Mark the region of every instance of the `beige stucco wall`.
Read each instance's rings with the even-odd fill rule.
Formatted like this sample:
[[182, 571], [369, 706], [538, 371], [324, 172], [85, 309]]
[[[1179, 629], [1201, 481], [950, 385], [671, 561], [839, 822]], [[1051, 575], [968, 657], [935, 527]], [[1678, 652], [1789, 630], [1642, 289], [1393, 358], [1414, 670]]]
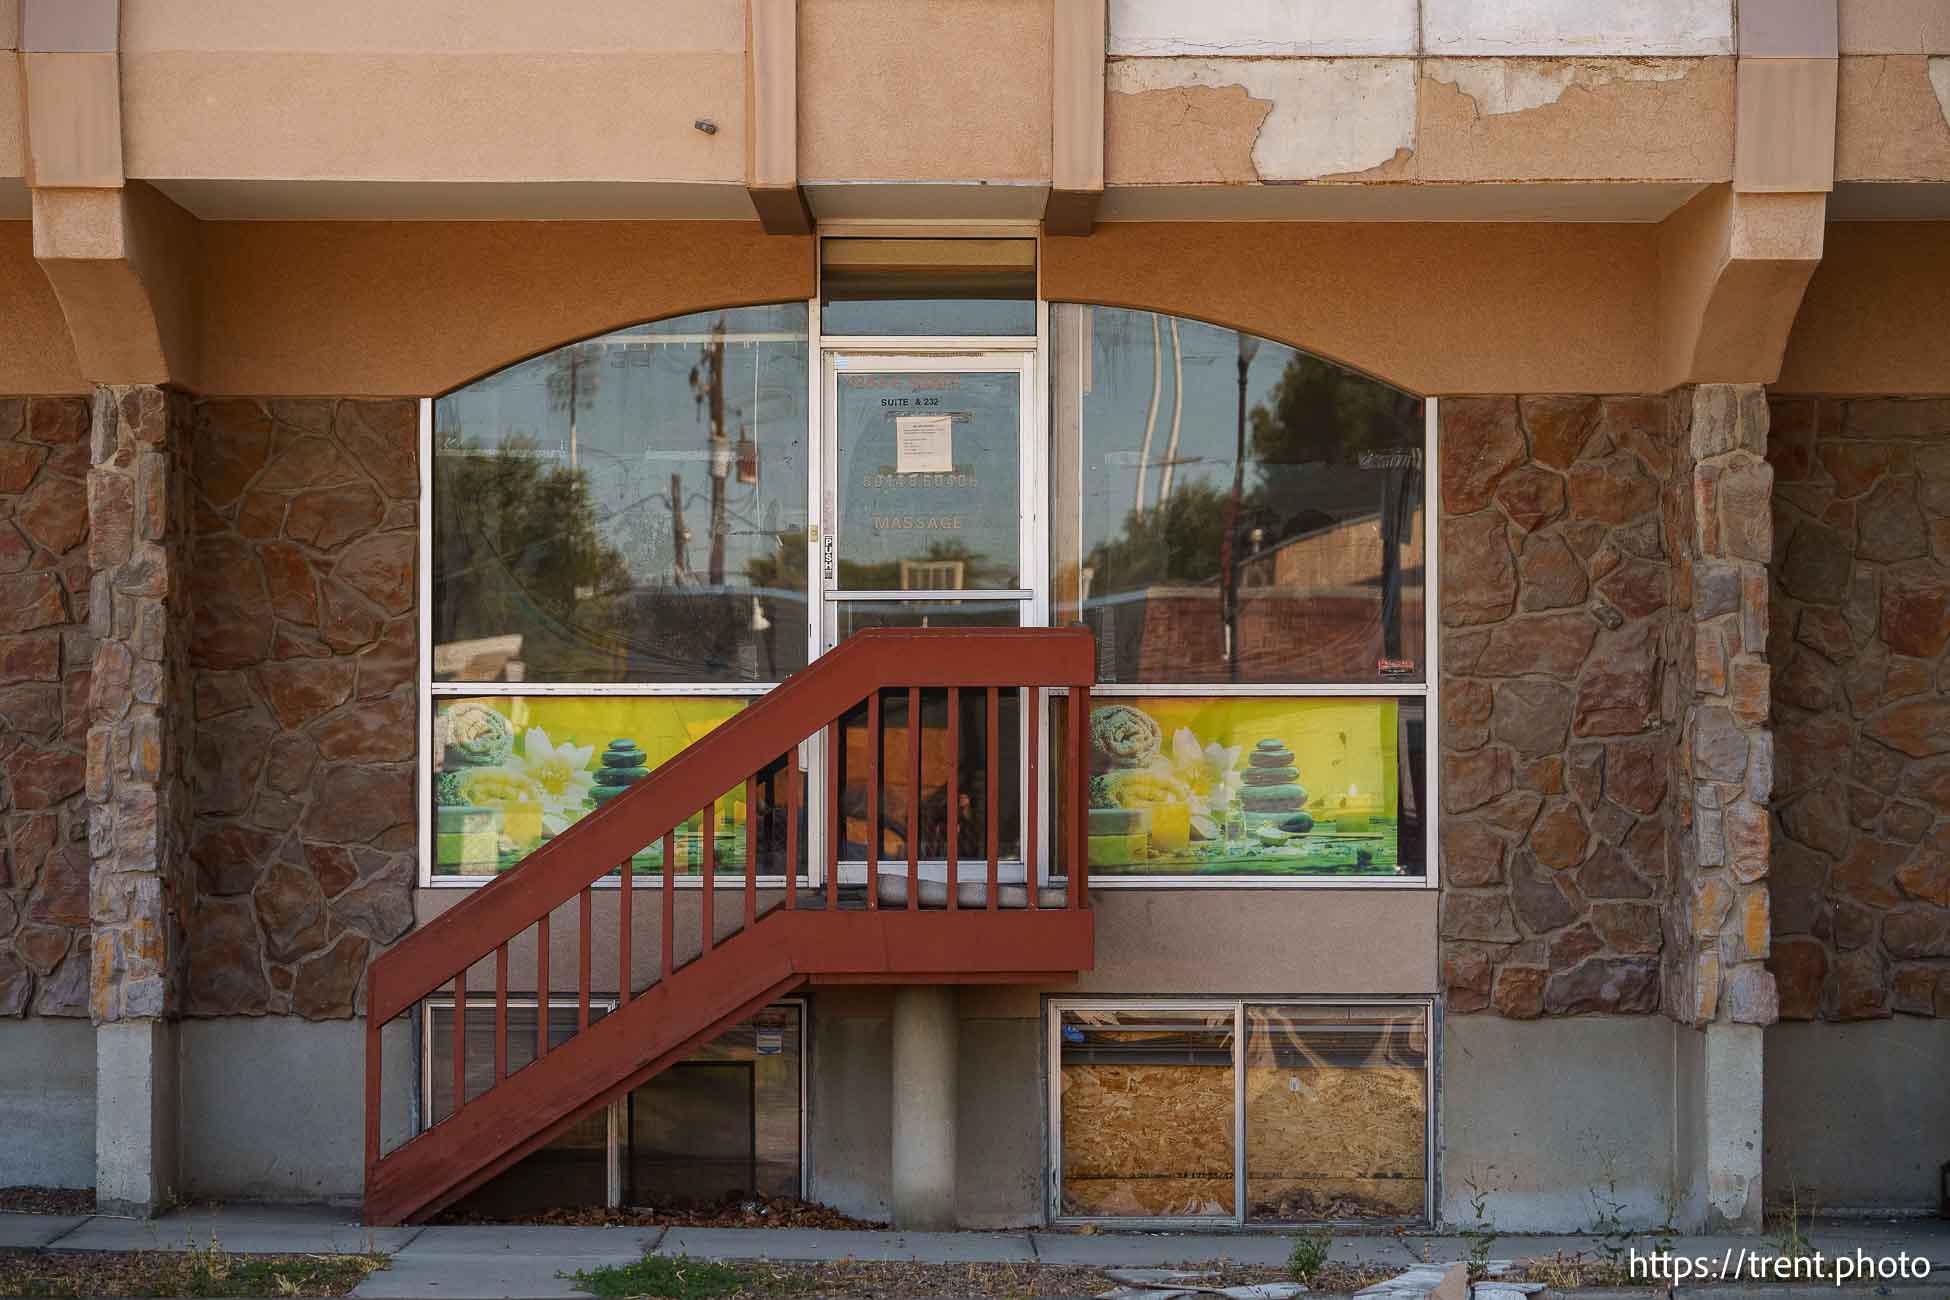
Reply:
[[0, 394], [58, 394], [82, 392], [85, 388], [62, 312], [44, 273], [33, 257], [31, 222], [25, 220], [0, 221], [0, 319], [4, 319], [4, 344], [0, 344]]
[[[572, 5], [536, 5], [530, 0], [450, 0], [402, 5], [385, 0], [343, 0], [328, 6], [284, 0], [124, 0], [122, 24], [126, 163], [129, 176], [153, 178], [565, 181], [742, 181], [744, 166], [744, 6], [741, 0], [666, 0], [651, 15], [630, 0], [582, 0]], [[718, 124], [715, 136], [692, 128], [699, 117]]]
[[755, 223], [429, 223], [239, 223], [205, 224], [201, 373], [193, 387], [205, 394], [416, 396], [436, 394], [538, 351], [625, 324], [710, 307], [807, 298], [814, 288], [811, 240], [764, 235]]
[[1417, 392], [1641, 392], [1659, 389], [1657, 338], [1657, 227], [1635, 224], [1413, 224], [1133, 223], [1102, 225], [1091, 238], [1044, 241], [1043, 289], [1046, 297], [1181, 313], [1290, 342], [1363, 369]]
[[[25, 176], [25, 141], [23, 123], [20, 61], [17, 55], [0, 50], [0, 178], [17, 178]], [[5, 22], [5, 14], [0, 12], [0, 24]]]
[[1845, 55], [1854, 54], [1950, 52], [1950, 7], [1937, 0], [1838, 0], [1840, 50]]
[[[962, 995], [969, 1015], [1034, 1017], [1041, 994], [1303, 994], [1365, 996], [1433, 994], [1437, 986], [1436, 893], [1432, 890], [1112, 890], [1093, 890], [1097, 966], [1073, 984], [1047, 987], [971, 985]], [[619, 967], [619, 890], [605, 887], [592, 894], [592, 990], [614, 992]], [[661, 954], [661, 891], [640, 888], [635, 894], [631, 968], [636, 988], [656, 980]], [[551, 918], [550, 985], [558, 994], [577, 991], [579, 906], [570, 902]], [[680, 963], [700, 951], [700, 892], [681, 888], [673, 904], [675, 952]], [[415, 916], [422, 925], [471, 896], [464, 888], [423, 888], [415, 892]], [[510, 989], [533, 990], [536, 974], [533, 931], [510, 946]], [[725, 938], [742, 926], [743, 892], [720, 889], [714, 903], [714, 934]], [[494, 970], [491, 958], [471, 969], [468, 984], [475, 990], [493, 990]], [[783, 897], [773, 890], [759, 895], [761, 911]]]
[[1831, 225], [1827, 230], [1823, 260], [1813, 276], [1789, 338], [1782, 373], [1771, 391], [1784, 394], [1934, 394], [1950, 390], [1950, 228], [1943, 223], [1860, 222]]
[[1907, 54], [1842, 58], [1837, 89], [1835, 174], [1838, 180], [1950, 181], [1950, 58]]
[[963, 180], [1048, 182], [1051, 163], [1051, 14], [1049, 0], [933, 0], [902, 5], [894, 22], [883, 0], [801, 0], [799, 8], [799, 172], [802, 180]]
[[1105, 166], [1108, 185], [1276, 182], [1322, 180], [1384, 183], [1408, 181], [1659, 180], [1714, 182], [1731, 176], [1734, 109], [1733, 60], [1726, 58], [1327, 59], [1182, 57], [1113, 60], [1108, 69]]

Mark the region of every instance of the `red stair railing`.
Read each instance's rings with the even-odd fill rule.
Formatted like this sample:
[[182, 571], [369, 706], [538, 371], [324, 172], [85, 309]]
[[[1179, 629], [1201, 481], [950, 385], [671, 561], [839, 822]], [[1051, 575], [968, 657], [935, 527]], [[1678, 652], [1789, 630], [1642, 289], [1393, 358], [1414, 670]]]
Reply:
[[[1095, 649], [1087, 630], [1071, 629], [872, 630], [857, 634], [381, 956], [368, 970], [365, 1158], [369, 1221], [397, 1221], [436, 1210], [726, 1024], [805, 979], [952, 980], [1062, 977], [1090, 965], [1087, 916], [1063, 931], [1005, 930], [998, 810], [1001, 692], [1025, 689], [1026, 762], [1022, 915], [1086, 912], [1085, 748]], [[453, 1104], [440, 1123], [381, 1154], [382, 1029], [432, 995], [452, 994]], [[632, 1041], [629, 1026], [648, 1027], [632, 983], [633, 858], [662, 841], [659, 984], [676, 988], [693, 965], [728, 959], [753, 967], [746, 998], [730, 987], [690, 1008], [661, 995], [654, 1010], [676, 1019]], [[948, 698], [945, 914], [967, 913], [969, 920], [925, 919], [920, 859], [922, 692], [945, 690]], [[899, 907], [880, 900], [882, 691], [905, 689], [908, 725], [905, 890]], [[982, 908], [960, 906], [960, 699], [966, 689], [985, 692], [984, 804], [987, 867]], [[1055, 855], [1038, 852], [1037, 772], [1044, 690], [1066, 691], [1063, 826], [1068, 884], [1059, 904], [1042, 906], [1038, 876], [1056, 876]], [[843, 828], [838, 773], [845, 718], [864, 707], [867, 730], [865, 911], [843, 909], [839, 878]], [[537, 1041], [518, 1104], [496, 1095], [508, 1082], [509, 945], [532, 929], [536, 935]], [[797, 747], [824, 732], [828, 742], [823, 896], [804, 897], [798, 888], [805, 788]], [[717, 800], [741, 786], [746, 800], [741, 929], [727, 939], [717, 936]], [[550, 1042], [550, 917], [573, 898], [577, 903], [576, 1035], [559, 1046]], [[620, 875], [615, 1012], [591, 1025], [593, 886], [613, 871]], [[495, 1062], [491, 1086], [471, 1098], [467, 1092], [468, 970], [493, 955]], [[693, 813], [703, 815], [699, 847], [700, 952], [681, 963], [675, 945], [675, 832]], [[762, 910], [759, 899], [761, 802], [783, 828], [783, 900]], [[465, 1133], [496, 1134], [477, 1151], [445, 1149], [408, 1171], [406, 1157]], [[775, 941], [756, 949], [737, 940], [768, 927]], [[1083, 937], [1066, 952], [1046, 950], [1052, 934]], [[534, 1129], [516, 1138], [501, 1131], [532, 1117]], [[555, 1071], [551, 1053], [576, 1058]]]

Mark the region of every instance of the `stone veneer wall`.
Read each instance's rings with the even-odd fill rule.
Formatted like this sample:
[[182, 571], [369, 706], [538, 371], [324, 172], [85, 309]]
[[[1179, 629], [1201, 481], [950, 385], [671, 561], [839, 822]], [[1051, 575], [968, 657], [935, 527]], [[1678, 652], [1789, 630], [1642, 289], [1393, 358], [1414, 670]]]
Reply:
[[1950, 654], [1950, 399], [1776, 399], [1769, 455], [1776, 471], [1774, 604], [1770, 640], [1780, 751], [1775, 829], [1773, 970], [1778, 981], [1782, 1019], [1862, 1020], [1893, 1015], [1950, 1016]]
[[89, 630], [95, 641], [86, 765], [92, 925], [91, 1012], [96, 1023], [163, 1020], [182, 1012], [185, 989], [185, 935], [195, 891], [187, 855], [195, 813], [187, 763], [194, 725], [187, 651], [192, 586], [187, 577], [190, 547], [189, 441], [192, 401], [182, 392], [141, 385], [96, 387], [90, 426], [91, 468], [88, 481]]
[[31, 1014], [78, 1017], [89, 1015], [90, 927], [90, 861], [84, 779], [93, 643], [88, 627], [87, 478], [90, 467], [88, 400], [75, 397], [0, 398], [0, 775], [0, 814], [4, 815], [5, 844], [0, 844], [0, 1016]]
[[1652, 1013], [1661, 1010], [1662, 911], [1668, 894], [1669, 782], [1678, 700], [1665, 690], [1671, 571], [1660, 498], [1675, 461], [1668, 397], [1529, 396], [1444, 399], [1440, 405], [1442, 688], [1441, 943], [1448, 1013], [1492, 1011], [1515, 1018], [1590, 1012]]
[[1667, 628], [1666, 715], [1679, 723], [1672, 752], [1663, 1005], [1668, 1017], [1687, 1025], [1772, 1023], [1777, 1016], [1774, 982], [1764, 965], [1771, 949], [1769, 808], [1775, 767], [1769, 703], [1768, 631], [1772, 469], [1766, 461], [1768, 418], [1764, 392], [1757, 385], [1702, 385], [1673, 394], [1674, 457], [1664, 501], [1665, 533], [1673, 564], [1672, 609]]
[[295, 400], [209, 400], [198, 404], [192, 470], [196, 496], [193, 633], [196, 827], [191, 846], [199, 893], [189, 933], [189, 1015], [292, 1014], [310, 1018], [349, 1017], [363, 1004], [363, 974], [371, 957], [410, 929], [415, 882], [417, 411], [412, 401]]

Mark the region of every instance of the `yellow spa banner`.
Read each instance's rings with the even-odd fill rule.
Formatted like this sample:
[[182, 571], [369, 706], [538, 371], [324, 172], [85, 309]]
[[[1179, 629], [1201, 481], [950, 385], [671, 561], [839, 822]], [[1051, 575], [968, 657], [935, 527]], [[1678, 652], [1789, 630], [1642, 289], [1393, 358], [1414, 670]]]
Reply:
[[[477, 696], [434, 701], [435, 873], [440, 874], [493, 874], [509, 869], [545, 841], [620, 794], [749, 704], [744, 699], [717, 697]], [[722, 863], [743, 868], [745, 803], [741, 787], [718, 800], [714, 849]], [[694, 816], [675, 836], [679, 870], [696, 872], [702, 859], [702, 818]], [[644, 866], [661, 870], [661, 850], [648, 850], [638, 858]]]
[[1396, 699], [1372, 697], [1295, 698], [1263, 697], [1143, 697], [1096, 701], [1090, 716], [1089, 859], [1092, 874], [1392, 875], [1399, 870], [1401, 712]]

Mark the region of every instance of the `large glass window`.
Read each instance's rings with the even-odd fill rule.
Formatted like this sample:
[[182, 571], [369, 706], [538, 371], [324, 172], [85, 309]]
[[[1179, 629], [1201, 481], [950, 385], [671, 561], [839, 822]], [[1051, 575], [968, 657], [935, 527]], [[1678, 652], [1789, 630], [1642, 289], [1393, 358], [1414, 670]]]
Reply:
[[[434, 872], [438, 875], [477, 876], [499, 874], [745, 708], [748, 699], [716, 696], [545, 695], [439, 696], [434, 700]], [[708, 832], [700, 809], [673, 836], [674, 866], [678, 874], [696, 874], [702, 866], [704, 836], [710, 835], [716, 862], [732, 875], [742, 876], [747, 851], [745, 791], [740, 787], [718, 798]], [[764, 874], [782, 874], [782, 864], [763, 855], [784, 853], [783, 827], [764, 824], [760, 867]], [[632, 869], [653, 880], [662, 871], [662, 844], [650, 844], [638, 854]], [[769, 780], [760, 789], [760, 820], [772, 805]]]
[[[430, 570], [432, 635], [431, 872], [434, 879], [488, 876], [508, 869], [744, 707], [758, 691], [805, 665], [808, 651], [808, 308], [793, 304], [712, 311], [634, 326], [557, 349], [493, 374], [435, 401], [432, 410]], [[674, 835], [677, 872], [696, 874], [709, 845], [735, 884], [755, 843], [763, 875], [784, 873], [783, 791], [766, 776], [759, 809], [747, 809], [744, 790], [726, 791], [707, 827], [697, 814]], [[641, 882], [661, 879], [661, 845], [648, 846], [634, 867]]]
[[[1090, 715], [1087, 827], [1090, 875], [1101, 877], [1424, 877], [1427, 807], [1424, 702], [1420, 697], [1364, 696], [1144, 694], [1094, 699]], [[1059, 741], [1067, 722], [1059, 704], [1050, 722]]]
[[1429, 779], [1426, 715], [1429, 684], [1424, 483], [1427, 415], [1422, 399], [1308, 353], [1231, 329], [1155, 313], [1067, 304], [1052, 306], [1051, 603], [1055, 623], [1083, 623], [1097, 638], [1098, 681], [1089, 718], [1088, 859], [1093, 879], [1354, 878], [1426, 880]]
[[545, 353], [442, 397], [434, 403], [432, 635], [435, 680], [569, 683], [776, 682], [806, 660], [807, 398], [806, 307], [798, 304], [721, 310], [636, 326]]
[[1423, 1003], [1342, 1004], [1257, 1002], [1143, 1003], [1076, 999], [1052, 1004], [1053, 1105], [1056, 1217], [1087, 1220], [1212, 1219], [1233, 1222], [1382, 1222], [1426, 1220], [1429, 1209], [1429, 1007]]
[[[462, 1217], [500, 1218], [617, 1204], [675, 1209], [707, 1208], [756, 1196], [796, 1198], [802, 1193], [804, 1104], [804, 1003], [791, 1001], [766, 1007], [702, 1045], [617, 1103], [613, 1114], [599, 1109], [456, 1204], [452, 1212]], [[450, 1000], [425, 1005], [422, 1089], [427, 1125], [441, 1123], [453, 1114], [453, 1008]], [[495, 1069], [493, 1002], [470, 997], [466, 1033], [465, 1088], [470, 1100], [490, 1089]], [[511, 1001], [507, 1011], [506, 1066], [511, 1075], [535, 1061], [537, 1010], [533, 999]], [[576, 1035], [578, 1006], [558, 1000], [548, 1011], [552, 1051]], [[614, 1009], [600, 1001], [591, 1006], [592, 1023]]]
[[1415, 396], [1296, 349], [1202, 322], [1120, 309], [1063, 305], [1053, 309], [1057, 345], [1052, 567], [1057, 622], [1083, 621], [1098, 636], [1100, 680], [1112, 683], [1329, 683], [1424, 681], [1423, 403]]

